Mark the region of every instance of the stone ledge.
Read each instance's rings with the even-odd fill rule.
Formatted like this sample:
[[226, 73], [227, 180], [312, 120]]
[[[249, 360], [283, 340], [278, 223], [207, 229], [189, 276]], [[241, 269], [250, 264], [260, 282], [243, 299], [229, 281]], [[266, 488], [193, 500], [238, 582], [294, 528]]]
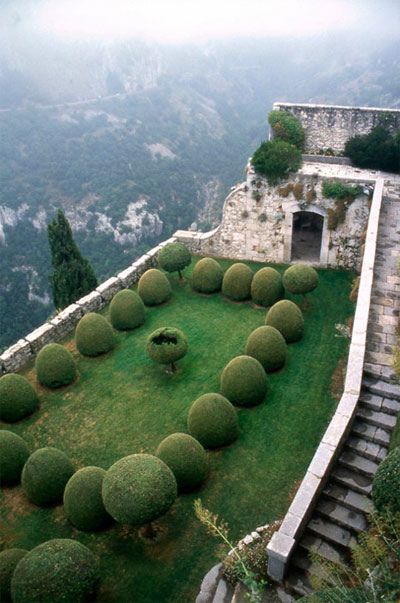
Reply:
[[25, 340], [30, 344], [33, 354], [37, 354], [40, 350], [45, 345], [54, 341], [56, 334], [56, 329], [54, 325], [50, 323], [45, 323], [39, 327], [25, 337]]
[[112, 277], [107, 280], [99, 285], [96, 290], [101, 296], [106, 303], [110, 302], [114, 295], [118, 292], [123, 288], [123, 283], [116, 277]]
[[20, 339], [20, 340], [3, 352], [0, 357], [0, 364], [3, 373], [15, 372], [28, 364], [33, 360], [34, 356], [30, 343], [24, 339]]
[[95, 312], [100, 309], [104, 306], [104, 302], [103, 298], [99, 292], [95, 290], [83, 297], [77, 300], [76, 304], [80, 306], [84, 315], [90, 312]]
[[70, 305], [59, 313], [52, 319], [51, 318], [50, 324], [54, 326], [54, 330], [55, 336], [58, 340], [63, 339], [68, 333], [72, 331], [76, 324], [83, 315], [83, 311], [81, 307], [76, 303]]

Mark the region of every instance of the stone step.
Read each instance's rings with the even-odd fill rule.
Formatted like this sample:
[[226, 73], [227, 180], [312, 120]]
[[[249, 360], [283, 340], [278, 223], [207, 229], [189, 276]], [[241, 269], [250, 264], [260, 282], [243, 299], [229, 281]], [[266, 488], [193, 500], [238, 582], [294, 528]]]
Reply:
[[308, 530], [319, 537], [331, 543], [347, 548], [353, 547], [357, 542], [352, 532], [347, 529], [340, 526], [326, 518], [320, 516], [314, 515], [307, 526]]
[[400, 411], [400, 401], [390, 398], [383, 398], [382, 407], [382, 411], [386, 412], [387, 414], [391, 414], [397, 417], [399, 415]]
[[223, 569], [222, 563], [219, 563], [211, 568], [205, 576], [202, 581], [199, 594], [197, 596], [195, 603], [212, 603], [218, 586], [219, 581], [222, 575]]
[[378, 462], [382, 461], [387, 455], [388, 451], [386, 447], [381, 446], [378, 444], [356, 436], [350, 435], [346, 442], [346, 447], [350, 449], [360, 455], [370, 460]]
[[347, 559], [342, 547], [337, 548], [333, 545], [318, 537], [313, 534], [306, 530], [299, 543], [299, 547], [303, 548], [306, 553], [308, 554], [312, 553], [322, 557], [328, 562], [340, 565], [347, 565]]
[[367, 496], [370, 495], [372, 488], [371, 479], [357, 473], [345, 467], [339, 465], [335, 467], [331, 474], [331, 479], [335, 482], [356, 492]]
[[[376, 380], [380, 380], [384, 381], [388, 383], [393, 383], [394, 370], [390, 367], [382, 365], [366, 362], [364, 364], [364, 374], [371, 378]], [[372, 299], [371, 299], [372, 303], [377, 303]]]
[[372, 461], [364, 457], [357, 454], [351, 450], [345, 448], [338, 460], [341, 465], [353, 471], [365, 476], [372, 478], [375, 474], [378, 468], [379, 464]]
[[345, 528], [353, 531], [357, 533], [364, 531], [367, 527], [367, 522], [363, 514], [349, 509], [328, 498], [322, 497], [318, 503], [316, 508], [316, 512], [321, 515], [328, 518], [333, 522]]
[[234, 592], [233, 586], [227, 582], [224, 578], [220, 578], [219, 582], [218, 582], [216, 591], [212, 600], [212, 603], [231, 603]]
[[339, 502], [342, 505], [347, 507], [348, 509], [358, 511], [365, 514], [371, 513], [374, 507], [371, 499], [364, 495], [347, 488], [344, 488], [334, 483], [329, 482], [323, 491], [324, 496], [328, 497]]
[[378, 412], [362, 406], [360, 405], [357, 411], [356, 416], [361, 419], [370, 424], [383, 429], [390, 431], [396, 426], [397, 417], [391, 414], [388, 414], [384, 412]]
[[359, 401], [360, 406], [370, 408], [371, 410], [380, 411], [392, 415], [397, 416], [400, 411], [400, 401], [393, 399], [375, 395], [367, 391], [362, 391], [360, 396]]
[[390, 440], [390, 436], [389, 432], [383, 429], [374, 426], [369, 424], [362, 420], [358, 420], [356, 419], [352, 426], [352, 434], [382, 445], [385, 446], [389, 446]]
[[301, 597], [308, 595], [313, 591], [312, 587], [308, 579], [302, 570], [294, 569], [289, 573], [288, 579], [287, 579], [285, 584], [286, 588], [291, 592], [293, 592]]
[[388, 383], [380, 379], [378, 380], [368, 376], [364, 376], [362, 382], [364, 388], [369, 390], [370, 392], [384, 397], [393, 399], [400, 400], [400, 385], [398, 384]]

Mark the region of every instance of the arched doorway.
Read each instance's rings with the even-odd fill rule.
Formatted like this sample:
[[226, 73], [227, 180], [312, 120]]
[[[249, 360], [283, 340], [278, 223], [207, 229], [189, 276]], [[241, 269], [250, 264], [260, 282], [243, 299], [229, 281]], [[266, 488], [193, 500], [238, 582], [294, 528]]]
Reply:
[[321, 251], [321, 247], [324, 218], [317, 213], [306, 211], [298, 211], [293, 213], [292, 236], [291, 260], [297, 260], [320, 261]]

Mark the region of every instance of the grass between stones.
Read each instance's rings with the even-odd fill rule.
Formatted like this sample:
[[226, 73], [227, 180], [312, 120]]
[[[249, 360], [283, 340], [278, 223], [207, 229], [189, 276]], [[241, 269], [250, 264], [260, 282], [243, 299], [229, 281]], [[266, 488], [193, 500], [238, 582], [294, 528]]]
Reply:
[[[229, 447], [210, 453], [211, 473], [205, 485], [197, 492], [180, 496], [170, 512], [159, 521], [164, 535], [156, 544], [146, 544], [138, 537], [136, 529], [115, 525], [100, 533], [86, 534], [72, 528], [65, 517], [62, 506], [47, 509], [35, 507], [26, 500], [19, 486], [2, 490], [0, 516], [3, 526], [1, 548], [20, 547], [29, 549], [50, 538], [72, 537], [86, 545], [99, 557], [102, 579], [99, 602], [153, 603], [160, 602], [193, 601], [205, 572], [217, 561], [218, 543], [194, 517], [193, 500], [199, 496], [206, 507], [222, 516], [229, 524], [233, 539], [237, 539], [252, 530], [283, 515], [289, 504], [289, 495], [294, 485], [303, 475], [337, 403], [331, 393], [331, 379], [338, 362], [346, 353], [347, 341], [335, 336], [335, 323], [345, 323], [354, 310], [349, 298], [353, 275], [347, 272], [319, 270], [320, 285], [309, 297], [310, 303], [305, 312], [305, 334], [302, 340], [289, 346], [288, 362], [284, 369], [269, 376], [270, 390], [264, 403], [251, 409], [239, 409], [240, 437]], [[153, 453], [162, 439], [173, 432], [186, 431], [186, 418], [191, 403], [202, 394], [219, 390], [219, 374], [230, 359], [243, 353], [247, 337], [256, 328], [264, 324], [265, 309], [256, 308], [250, 303], [234, 303], [217, 294], [206, 296], [192, 292], [188, 279], [183, 282], [172, 276], [173, 297], [166, 305], [146, 309], [146, 324], [131, 332], [117, 332], [117, 346], [112, 352], [97, 358], [79, 357], [71, 340], [65, 343], [77, 357], [79, 377], [73, 385], [54, 391], [38, 386], [33, 370], [26, 372], [39, 390], [41, 409], [29, 418], [16, 424], [2, 426], [24, 437], [32, 451], [43, 446], [56, 446], [69, 455], [76, 469], [90, 464], [106, 468], [121, 457], [138, 452]], [[144, 350], [147, 336], [161, 326], [174, 326], [183, 330], [189, 339], [189, 352], [180, 362], [177, 374], [168, 374], [148, 358]], [[184, 273], [189, 277], [195, 261]], [[220, 261], [225, 270], [232, 262]], [[254, 271], [263, 266], [249, 263]]]

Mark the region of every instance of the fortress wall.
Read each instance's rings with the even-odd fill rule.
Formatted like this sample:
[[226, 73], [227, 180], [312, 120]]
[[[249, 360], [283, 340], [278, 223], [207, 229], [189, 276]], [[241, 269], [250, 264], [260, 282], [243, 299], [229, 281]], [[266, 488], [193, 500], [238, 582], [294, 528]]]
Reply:
[[329, 105], [299, 104], [275, 102], [272, 110], [283, 110], [293, 113], [300, 121], [305, 131], [305, 153], [318, 154], [329, 148], [339, 154], [343, 154], [345, 144], [348, 139], [356, 135], [363, 135], [368, 133], [376, 126], [381, 125], [393, 132], [400, 128], [400, 109], [390, 109], [359, 107], [353, 107]]

